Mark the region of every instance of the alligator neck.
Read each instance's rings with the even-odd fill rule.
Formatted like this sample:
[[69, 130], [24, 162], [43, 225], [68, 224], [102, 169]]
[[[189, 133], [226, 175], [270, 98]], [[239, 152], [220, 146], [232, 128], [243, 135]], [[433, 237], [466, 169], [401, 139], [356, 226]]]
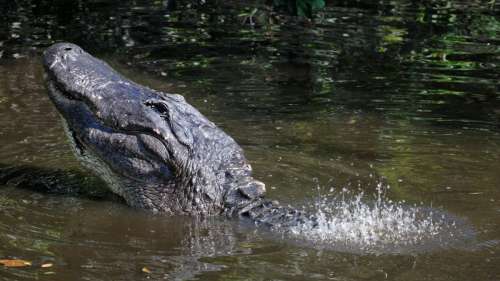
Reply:
[[276, 201], [274, 201], [264, 198], [262, 194], [255, 192], [255, 187], [245, 186], [246, 188], [233, 189], [226, 193], [225, 200], [225, 207], [224, 214], [229, 217], [245, 218], [249, 219], [258, 225], [261, 225], [273, 228], [287, 228], [298, 225], [309, 224], [313, 227], [317, 225], [317, 218], [302, 211], [289, 207], [283, 206]]

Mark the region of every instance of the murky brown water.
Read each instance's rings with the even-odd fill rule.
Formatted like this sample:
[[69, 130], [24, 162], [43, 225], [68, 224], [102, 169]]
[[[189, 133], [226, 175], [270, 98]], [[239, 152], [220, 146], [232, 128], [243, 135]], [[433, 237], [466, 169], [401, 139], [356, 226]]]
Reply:
[[[167, 13], [161, 3], [153, 1], [93, 2], [76, 1], [72, 4], [27, 1], [20, 3], [0, 4], [0, 93], [0, 164], [5, 165], [26, 165], [50, 170], [63, 169], [81, 179], [81, 187], [90, 183], [69, 150], [56, 111], [46, 96], [39, 54], [56, 39], [76, 42], [109, 62], [128, 77], [157, 89], [179, 93], [243, 145], [258, 178], [267, 184], [269, 197], [298, 207], [313, 202], [334, 187], [333, 194], [344, 188], [375, 194], [377, 183], [390, 184], [386, 199], [435, 208], [462, 220], [474, 233], [458, 247], [428, 249], [397, 254], [350, 252], [319, 243], [299, 243], [240, 223], [219, 218], [200, 220], [194, 218], [155, 216], [132, 209], [113, 199], [95, 199], [86, 195], [54, 195], [8, 186], [0, 186], [0, 258], [18, 258], [33, 261], [33, 266], [19, 269], [0, 267], [0, 280], [136, 280], [140, 279], [197, 280], [500, 280], [500, 97], [499, 93], [500, 61], [500, 29], [498, 4], [475, 1], [446, 1], [415, 4], [405, 1], [385, 5], [342, 4], [330, 5], [319, 15], [314, 26], [284, 18], [275, 19], [272, 25], [266, 11], [260, 7], [256, 27], [241, 24], [246, 5], [230, 1], [222, 6], [180, 4], [177, 11]], [[54, 263], [51, 268], [40, 268], [41, 263]]]

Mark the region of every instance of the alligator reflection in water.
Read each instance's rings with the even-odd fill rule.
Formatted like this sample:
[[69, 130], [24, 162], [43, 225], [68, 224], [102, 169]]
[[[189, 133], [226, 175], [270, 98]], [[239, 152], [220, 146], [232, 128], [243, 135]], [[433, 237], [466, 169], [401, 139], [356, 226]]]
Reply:
[[[113, 276], [133, 276], [137, 279], [141, 277], [140, 267], [148, 267], [151, 271], [150, 277], [154, 279], [183, 280], [189, 279], [201, 273], [224, 269], [223, 263], [211, 262], [210, 257], [244, 256], [256, 251], [244, 246], [255, 242], [255, 235], [229, 220], [224, 220], [216, 217], [206, 218], [190, 218], [171, 216], [154, 216], [126, 208], [119, 204], [110, 204], [105, 201], [88, 200], [67, 196], [48, 196], [42, 193], [36, 194], [19, 188], [3, 187], [2, 191], [24, 198], [22, 202], [11, 200], [0, 200], [0, 214], [3, 219], [0, 223], [0, 240], [8, 242], [2, 245], [6, 252], [27, 256], [31, 252], [36, 252], [44, 258], [51, 256], [52, 252], [63, 253], [65, 259], [61, 262], [60, 257], [50, 257], [54, 264], [70, 264], [72, 268], [77, 267], [82, 271], [80, 277], [91, 280]], [[17, 280], [28, 277], [36, 278], [37, 272], [9, 271], [1, 273], [3, 278]], [[50, 228], [50, 231], [39, 231], [35, 237], [25, 237], [24, 233], [34, 230]], [[281, 248], [262, 246], [260, 253], [271, 253], [277, 251]], [[66, 275], [68, 271], [63, 268], [58, 268], [58, 274]], [[137, 258], [140, 268], [136, 268], [135, 262], [130, 262], [131, 257]], [[31, 214], [29, 220], [22, 218], [27, 212]], [[107, 233], [121, 233], [118, 235], [107, 236]], [[60, 212], [50, 212], [59, 208]], [[22, 245], [22, 250], [14, 250]], [[16, 237], [16, 239], [5, 239], [9, 237]]]

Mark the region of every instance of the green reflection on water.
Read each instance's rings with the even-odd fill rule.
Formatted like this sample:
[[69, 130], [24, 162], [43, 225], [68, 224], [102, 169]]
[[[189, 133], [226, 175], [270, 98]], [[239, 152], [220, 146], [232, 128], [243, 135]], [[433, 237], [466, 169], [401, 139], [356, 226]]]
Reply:
[[[498, 240], [500, 236], [498, 221], [500, 195], [498, 166], [500, 151], [498, 129], [500, 123], [498, 13], [498, 3], [482, 1], [328, 1], [312, 23], [274, 14], [257, 3], [231, 1], [200, 4], [181, 2], [176, 10], [166, 10], [165, 1], [69, 1], [57, 3], [42, 1], [8, 2], [1, 5], [0, 34], [0, 83], [0, 158], [9, 163], [28, 163], [49, 168], [77, 166], [66, 144], [54, 110], [46, 98], [37, 57], [46, 46], [61, 40], [72, 41], [106, 59], [127, 76], [156, 89], [183, 94], [193, 104], [236, 139], [245, 149], [258, 177], [267, 183], [270, 198], [294, 205], [316, 199], [318, 182], [322, 191], [335, 187], [360, 188], [369, 193], [379, 180], [391, 184], [389, 198], [439, 206], [469, 220], [478, 230], [481, 240]], [[205, 263], [226, 266], [218, 272], [200, 265], [195, 272], [208, 279], [257, 279], [263, 276], [286, 280], [322, 279], [441, 279], [464, 280], [498, 278], [499, 247], [493, 242], [469, 251], [460, 250], [408, 256], [357, 256], [276, 243], [262, 238], [249, 241], [231, 230], [210, 239], [217, 241], [227, 238], [246, 251], [206, 252], [196, 255], [193, 245], [205, 245], [205, 235], [185, 244], [168, 244], [171, 235], [162, 234], [133, 238], [142, 230], [150, 228], [165, 233], [172, 229], [188, 240], [195, 235], [170, 222], [163, 230], [148, 214], [134, 217], [122, 210], [107, 220], [109, 202], [95, 207], [99, 210], [87, 217], [104, 220], [99, 224], [89, 223], [80, 228], [91, 237], [77, 236], [64, 248], [51, 247], [65, 232], [55, 221], [17, 205], [27, 195], [4, 192], [0, 198], [25, 217], [25, 222], [40, 221], [44, 239], [40, 239], [31, 229], [8, 227], [6, 232], [23, 238], [18, 244], [7, 243], [0, 250], [21, 251], [34, 246], [34, 255], [54, 255], [76, 260], [75, 265], [62, 266], [68, 280], [84, 275], [93, 280], [106, 280], [111, 271], [117, 279], [130, 278], [139, 262], [154, 264], [162, 272], [171, 273], [173, 265], [161, 265], [160, 258], [171, 257], [180, 272], [190, 261], [190, 255], [203, 256]], [[46, 208], [36, 205], [42, 214], [55, 214], [80, 222], [82, 214], [69, 212], [73, 205]], [[92, 247], [92, 240], [117, 242], [111, 249]], [[109, 227], [119, 223], [129, 224], [133, 230]], [[75, 245], [84, 252], [79, 258], [74, 252]], [[243, 19], [252, 14], [255, 25]], [[9, 222], [4, 216], [0, 223]]]

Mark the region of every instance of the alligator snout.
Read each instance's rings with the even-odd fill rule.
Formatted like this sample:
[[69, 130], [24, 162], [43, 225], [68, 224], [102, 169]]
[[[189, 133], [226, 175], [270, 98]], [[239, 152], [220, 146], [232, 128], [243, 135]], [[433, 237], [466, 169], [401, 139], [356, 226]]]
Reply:
[[84, 52], [80, 47], [74, 44], [68, 43], [58, 43], [48, 48], [44, 53], [44, 66], [50, 69], [59, 65], [59, 66], [64, 68], [68, 60], [72, 60], [72, 61], [76, 60], [76, 56], [83, 54]]

